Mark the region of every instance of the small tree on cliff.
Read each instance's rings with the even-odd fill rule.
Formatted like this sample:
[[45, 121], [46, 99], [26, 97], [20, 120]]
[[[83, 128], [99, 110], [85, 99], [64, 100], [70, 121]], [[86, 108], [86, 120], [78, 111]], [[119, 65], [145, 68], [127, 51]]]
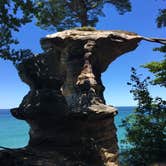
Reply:
[[39, 12], [36, 12], [36, 16], [38, 20], [37, 24], [41, 27], [44, 28], [49, 28], [47, 27], [53, 28], [59, 30], [67, 29], [73, 27], [80, 26], [78, 25], [85, 26], [95, 26], [98, 21], [98, 16], [104, 16], [104, 14], [102, 10], [105, 4], [109, 4], [114, 5], [121, 15], [128, 11], [131, 11], [131, 7], [130, 0], [96, 0], [98, 1], [90, 0], [48, 0], [50, 1], [44, 0], [36, 0], [36, 4], [39, 8]]
[[131, 93], [133, 94], [134, 98], [138, 103], [138, 105], [133, 114], [132, 114], [125, 119], [122, 126], [126, 128], [126, 137], [123, 141], [124, 144], [128, 145], [128, 149], [125, 150], [122, 154], [122, 165], [127, 166], [138, 166], [143, 165], [148, 166], [156, 162], [161, 162], [165, 160], [166, 148], [166, 129], [165, 125], [166, 119], [166, 102], [160, 98], [153, 99], [150, 95], [148, 88], [148, 77], [142, 81], [140, 80], [139, 76], [134, 68], [132, 68], [131, 83], [127, 83], [132, 86]]

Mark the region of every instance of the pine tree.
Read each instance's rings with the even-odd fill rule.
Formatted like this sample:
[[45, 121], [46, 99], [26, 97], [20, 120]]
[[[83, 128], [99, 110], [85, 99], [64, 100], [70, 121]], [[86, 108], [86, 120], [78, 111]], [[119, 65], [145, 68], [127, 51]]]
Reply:
[[86, 26], [90, 26], [94, 27], [98, 21], [98, 16], [105, 16], [102, 10], [105, 4], [109, 4], [114, 5], [121, 15], [128, 11], [131, 11], [131, 4], [129, 0], [100, 0], [96, 1], [92, 0], [48, 0], [50, 1], [44, 0], [36, 0], [36, 4], [39, 8], [40, 9], [36, 14], [36, 15], [38, 22], [37, 24], [41, 27], [45, 29], [49, 28], [54, 29], [61, 30], [68, 29], [74, 27], [80, 26], [82, 27]]

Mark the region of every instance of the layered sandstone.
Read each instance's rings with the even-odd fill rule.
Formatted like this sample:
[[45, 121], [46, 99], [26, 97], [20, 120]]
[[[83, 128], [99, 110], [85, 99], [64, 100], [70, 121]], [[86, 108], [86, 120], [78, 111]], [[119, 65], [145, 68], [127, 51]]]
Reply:
[[[106, 105], [103, 95], [104, 87], [101, 80], [101, 75], [113, 61], [121, 55], [135, 49], [142, 38], [138, 34], [121, 31], [90, 31], [68, 30], [47, 36], [41, 40], [41, 45], [44, 51], [44, 53], [25, 61], [18, 65], [18, 69], [20, 77], [30, 87], [30, 91], [24, 98], [19, 107], [11, 110], [13, 115], [19, 119], [26, 120], [30, 126], [30, 139], [27, 147], [22, 153], [27, 159], [27, 163], [39, 165], [62, 166], [114, 166], [118, 165], [118, 150], [116, 132], [116, 128], [114, 124], [114, 117], [118, 111], [112, 106]], [[31, 152], [36, 158], [30, 156], [26, 156], [26, 151]], [[41, 153], [45, 158], [37, 157], [36, 153]], [[45, 156], [48, 152], [52, 157]]]

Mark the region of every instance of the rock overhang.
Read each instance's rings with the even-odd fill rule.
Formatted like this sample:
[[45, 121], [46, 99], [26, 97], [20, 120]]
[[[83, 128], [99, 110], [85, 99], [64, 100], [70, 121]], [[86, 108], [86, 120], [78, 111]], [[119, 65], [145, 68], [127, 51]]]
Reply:
[[71, 52], [72, 52], [76, 51], [78, 56], [83, 52], [84, 52], [84, 47], [85, 43], [89, 41], [93, 41], [95, 42], [95, 46], [93, 51], [94, 53], [92, 57], [92, 61], [93, 66], [99, 65], [98, 66], [98, 70], [100, 70], [100, 72], [104, 72], [107, 68], [109, 64], [121, 55], [137, 48], [138, 44], [142, 39], [142, 36], [132, 32], [123, 31], [119, 30], [100, 31], [96, 30], [92, 31], [68, 30], [65, 30], [67, 31], [58, 32], [53, 34], [48, 35], [44, 38], [41, 39], [41, 45], [43, 49], [43, 50], [48, 51], [53, 48], [54, 50], [63, 51], [64, 51], [66, 47], [70, 47]]

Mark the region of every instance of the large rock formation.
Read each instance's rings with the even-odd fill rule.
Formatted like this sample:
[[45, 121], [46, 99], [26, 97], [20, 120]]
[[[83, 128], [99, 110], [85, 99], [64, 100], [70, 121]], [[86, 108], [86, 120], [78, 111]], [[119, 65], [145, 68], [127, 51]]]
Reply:
[[[11, 110], [14, 117], [25, 120], [30, 124], [30, 138], [27, 148], [21, 153], [25, 155], [29, 164], [33, 165], [67, 166], [114, 166], [118, 165], [118, 150], [116, 132], [116, 128], [114, 124], [114, 116], [118, 113], [114, 107], [106, 105], [103, 95], [104, 87], [101, 80], [101, 75], [107, 68], [109, 64], [121, 55], [129, 51], [133, 50], [137, 47], [141, 37], [136, 34], [122, 31], [90, 31], [69, 30], [49, 35], [41, 40], [41, 45], [44, 51], [44, 53], [25, 61], [18, 65], [19, 74], [21, 79], [30, 86], [30, 92], [24, 98], [19, 107]], [[33, 157], [26, 156], [25, 151], [33, 153]], [[40, 157], [34, 155], [40, 152], [46, 158]]]

